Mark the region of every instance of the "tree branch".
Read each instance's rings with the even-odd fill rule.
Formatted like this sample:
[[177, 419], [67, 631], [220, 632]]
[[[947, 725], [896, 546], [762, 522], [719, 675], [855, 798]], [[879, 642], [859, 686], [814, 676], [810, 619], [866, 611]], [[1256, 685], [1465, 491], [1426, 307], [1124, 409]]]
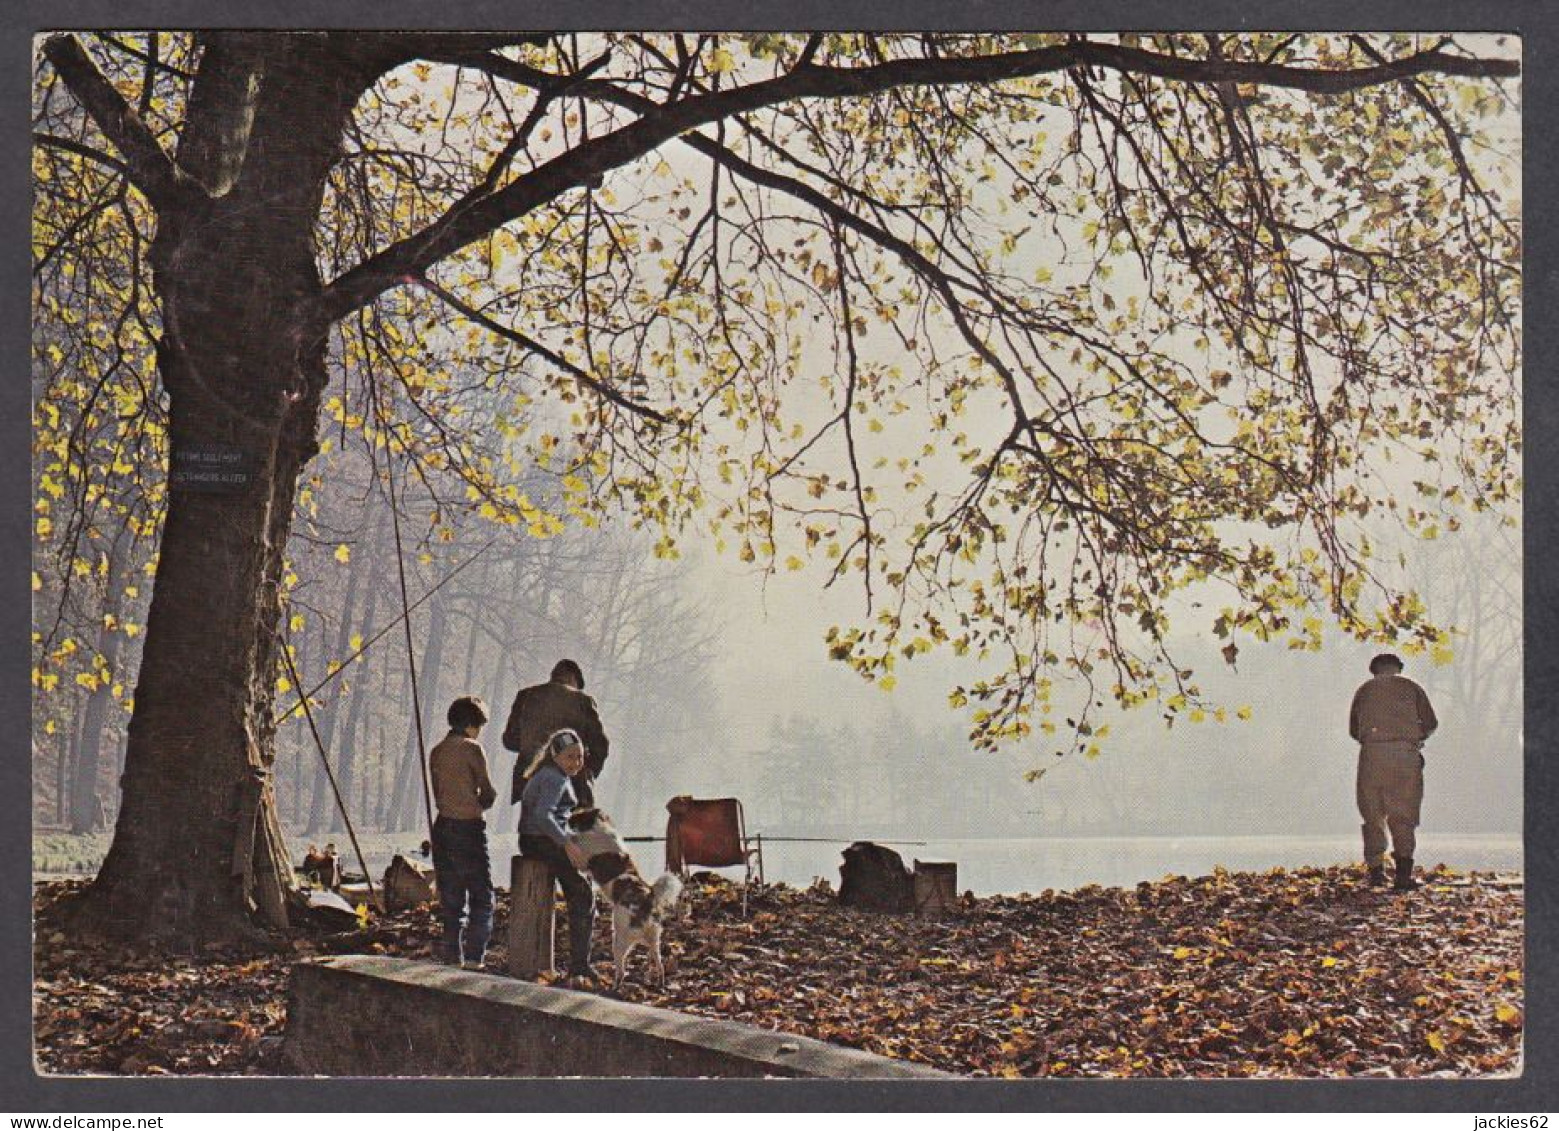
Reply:
[[74, 140], [43, 132], [35, 132], [32, 136], [34, 143], [46, 147], [70, 152], [104, 166], [133, 181], [131, 170], [125, 163], [97, 149]]
[[275, 37], [262, 32], [207, 32], [199, 36], [201, 51], [176, 156], [179, 167], [202, 184], [215, 197], [230, 191], [244, 163], [268, 52], [274, 47]]
[[[637, 160], [671, 139], [715, 121], [797, 99], [858, 97], [908, 85], [951, 86], [995, 82], [1091, 65], [1186, 82], [1259, 84], [1333, 95], [1431, 72], [1476, 77], [1510, 77], [1520, 74], [1520, 63], [1507, 60], [1485, 60], [1428, 51], [1370, 67], [1328, 70], [1214, 59], [1189, 59], [1079, 39], [1059, 46], [973, 58], [913, 58], [854, 68], [802, 66], [776, 78], [656, 106], [637, 121], [580, 144], [470, 206], [453, 209], [419, 233], [403, 238], [327, 285], [316, 312], [327, 325], [376, 297], [408, 274], [418, 274], [447, 255], [574, 188], [590, 183], [608, 170]], [[435, 61], [480, 68], [524, 85], [540, 88], [559, 82], [559, 77], [498, 55], [461, 52]], [[594, 93], [595, 80], [580, 84], [580, 93]]]
[[162, 73], [186, 80], [194, 77], [192, 72], [171, 65], [161, 60], [151, 53], [136, 48], [116, 36], [104, 34], [99, 37], [104, 42], [125, 54], [146, 64], [149, 72]]
[[[1404, 85], [1417, 104], [1428, 114], [1438, 127], [1464, 185], [1488, 207], [1491, 216], [1495, 217], [1507, 234], [1514, 236], [1512, 226], [1501, 217], [1467, 161], [1463, 148], [1455, 130], [1441, 109], [1417, 81], [1408, 81]], [[1371, 58], [1379, 61], [1382, 57], [1363, 37], [1355, 35], [1348, 38]]]
[[99, 128], [124, 158], [127, 175], [158, 211], [179, 206], [200, 191], [197, 185], [180, 171], [136, 113], [99, 70], [73, 35], [59, 35], [50, 38], [44, 45], [44, 54]]
[[520, 332], [497, 322], [446, 289], [424, 276], [410, 276], [407, 280], [421, 286], [466, 317], [492, 332], [547, 360], [608, 401], [636, 415], [663, 424], [670, 423], [670, 418], [657, 410], [633, 401], [541, 343]]

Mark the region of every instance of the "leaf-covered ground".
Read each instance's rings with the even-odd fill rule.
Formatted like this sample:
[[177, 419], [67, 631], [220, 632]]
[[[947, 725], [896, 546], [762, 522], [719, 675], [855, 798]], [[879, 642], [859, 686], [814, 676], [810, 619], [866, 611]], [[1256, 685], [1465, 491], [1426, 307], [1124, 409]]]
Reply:
[[[956, 916], [928, 921], [840, 909], [826, 886], [800, 891], [778, 886], [755, 892], [744, 920], [736, 891], [722, 881], [691, 885], [688, 919], [671, 923], [666, 941], [672, 969], [665, 989], [650, 988], [641, 951], [622, 997], [829, 1040], [962, 1073], [1001, 1076], [1469, 1076], [1518, 1072], [1522, 1029], [1522, 892], [1488, 875], [1430, 874], [1423, 890], [1404, 896], [1364, 888], [1354, 868], [1307, 869], [1162, 880], [1132, 889], [1089, 888], [1034, 897], [965, 898]], [[294, 938], [271, 954], [213, 950], [194, 956], [129, 956], [73, 945], [62, 914], [79, 882], [41, 884], [37, 893], [36, 1050], [43, 1072], [252, 1074], [285, 1072], [279, 1049], [291, 962], [321, 952], [368, 951], [426, 958], [435, 927], [430, 911], [407, 912], [344, 935]], [[503, 894], [491, 966], [503, 969]], [[607, 916], [600, 917], [597, 954], [609, 954]]]

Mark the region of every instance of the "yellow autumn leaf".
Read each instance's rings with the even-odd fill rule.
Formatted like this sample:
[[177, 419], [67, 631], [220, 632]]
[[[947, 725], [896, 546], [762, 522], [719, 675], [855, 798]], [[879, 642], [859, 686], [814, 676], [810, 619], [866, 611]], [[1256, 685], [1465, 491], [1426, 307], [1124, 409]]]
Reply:
[[1195, 952], [1193, 948], [1181, 946], [1175, 949], [1172, 956], [1177, 960], [1184, 960], [1193, 956]]
[[1522, 1012], [1508, 1003], [1501, 1002], [1496, 1008], [1495, 1013], [1496, 1019], [1505, 1025], [1518, 1025], [1522, 1019]]
[[347, 564], [350, 560], [350, 548], [345, 544], [340, 544], [336, 549], [334, 553], [334, 557], [336, 561], [343, 564]]
[[1443, 1053], [1446, 1049], [1446, 1043], [1444, 1038], [1437, 1029], [1428, 1033], [1427, 1042], [1431, 1048], [1438, 1052]]

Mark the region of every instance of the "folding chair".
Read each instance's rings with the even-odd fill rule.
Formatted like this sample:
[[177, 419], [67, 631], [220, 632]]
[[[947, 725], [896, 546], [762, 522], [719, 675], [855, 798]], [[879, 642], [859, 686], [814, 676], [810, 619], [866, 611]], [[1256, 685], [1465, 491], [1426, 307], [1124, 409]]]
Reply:
[[681, 795], [666, 803], [669, 815], [666, 837], [666, 868], [685, 876], [690, 867], [724, 868], [740, 866], [744, 868], [741, 908], [746, 916], [748, 891], [755, 871], [759, 885], [764, 884], [762, 835], [749, 838], [746, 832], [744, 812], [740, 800], [735, 798], [700, 799]]

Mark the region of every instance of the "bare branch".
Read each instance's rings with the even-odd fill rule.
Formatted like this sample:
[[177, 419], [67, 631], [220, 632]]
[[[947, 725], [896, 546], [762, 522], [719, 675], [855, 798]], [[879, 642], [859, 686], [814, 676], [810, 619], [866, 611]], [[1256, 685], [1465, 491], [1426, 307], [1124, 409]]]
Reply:
[[[1333, 95], [1431, 72], [1479, 77], [1513, 77], [1521, 72], [1515, 61], [1474, 59], [1430, 50], [1371, 67], [1325, 70], [1223, 60], [1182, 58], [1078, 39], [1061, 45], [973, 58], [910, 58], [857, 68], [805, 66], [769, 80], [658, 105], [634, 123], [581, 143], [469, 207], [452, 210], [421, 232], [402, 239], [329, 284], [315, 313], [327, 324], [374, 298], [409, 273], [416, 273], [513, 219], [650, 152], [671, 139], [719, 120], [797, 99], [860, 97], [908, 85], [943, 86], [996, 82], [1091, 65], [1185, 82], [1208, 83], [1253, 83]], [[442, 61], [472, 66], [538, 89], [556, 83], [559, 77], [498, 55], [458, 53]], [[594, 94], [594, 81], [580, 86]]]
[[657, 410], [633, 401], [541, 343], [520, 332], [497, 322], [446, 289], [422, 275], [407, 279], [423, 287], [464, 316], [496, 334], [547, 360], [608, 401], [636, 415], [663, 424], [670, 423], [670, 418]]
[[98, 37], [105, 43], [121, 52], [146, 64], [149, 72], [166, 74], [185, 80], [195, 77], [191, 72], [171, 65], [157, 57], [154, 53], [140, 50], [116, 36], [105, 34]]
[[157, 209], [176, 207], [199, 192], [198, 186], [179, 170], [137, 114], [99, 70], [73, 35], [58, 35], [50, 38], [44, 45], [44, 54], [110, 142], [117, 148], [124, 159], [129, 178]]
[[107, 167], [133, 181], [134, 177], [126, 164], [118, 159], [95, 148], [74, 140], [42, 132], [35, 132], [32, 136], [35, 143], [44, 146], [70, 152]]

